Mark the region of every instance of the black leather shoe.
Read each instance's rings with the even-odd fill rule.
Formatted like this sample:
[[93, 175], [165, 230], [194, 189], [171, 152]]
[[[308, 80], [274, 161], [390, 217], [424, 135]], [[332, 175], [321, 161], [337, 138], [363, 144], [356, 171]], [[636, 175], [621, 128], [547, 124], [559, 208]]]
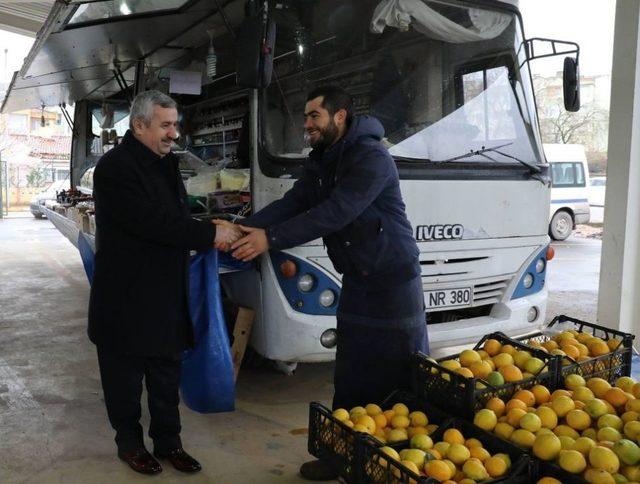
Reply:
[[320, 460], [315, 460], [304, 463], [300, 468], [300, 473], [302, 477], [308, 480], [319, 481], [323, 481], [334, 480], [338, 478], [339, 474], [335, 468], [326, 461]]
[[144, 448], [128, 451], [129, 452], [118, 451], [118, 457], [125, 462], [135, 471], [144, 474], [152, 475], [160, 473], [162, 470], [160, 463]]
[[177, 448], [165, 453], [154, 452], [155, 456], [160, 459], [167, 459], [172, 464], [174, 468], [181, 472], [194, 473], [201, 470], [201, 464], [192, 457], [181, 448]]

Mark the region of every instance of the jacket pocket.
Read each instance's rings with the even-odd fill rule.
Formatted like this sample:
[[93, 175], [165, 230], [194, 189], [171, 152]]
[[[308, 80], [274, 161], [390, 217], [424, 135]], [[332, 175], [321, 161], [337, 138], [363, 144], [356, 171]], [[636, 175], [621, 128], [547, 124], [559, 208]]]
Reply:
[[346, 247], [350, 259], [359, 276], [366, 277], [376, 273], [385, 267], [385, 261], [388, 257], [389, 242], [387, 234], [384, 230], [383, 223], [381, 218], [374, 218], [367, 220], [358, 220], [352, 224], [350, 237], [352, 242]]

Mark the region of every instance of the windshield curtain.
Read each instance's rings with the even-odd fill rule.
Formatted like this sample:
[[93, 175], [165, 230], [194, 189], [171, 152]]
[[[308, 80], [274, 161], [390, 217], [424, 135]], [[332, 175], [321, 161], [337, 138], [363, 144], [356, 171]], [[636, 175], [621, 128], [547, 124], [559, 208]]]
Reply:
[[339, 84], [354, 96], [356, 114], [377, 116], [385, 128], [384, 142], [396, 158], [426, 163], [452, 159], [476, 149], [499, 147], [501, 154], [496, 152], [464, 157], [465, 162], [494, 162], [515, 163], [511, 156], [535, 163], [540, 163], [533, 113], [533, 95], [528, 71], [520, 71], [517, 53], [522, 40], [520, 25], [515, 13], [485, 9], [458, 1], [430, 0], [388, 0], [378, 1], [333, 0], [313, 1], [285, 2], [275, 15], [278, 29], [273, 80], [262, 101], [262, 124], [264, 145], [269, 154], [284, 163], [299, 162], [310, 150], [304, 143], [303, 114], [307, 93], [319, 85]]

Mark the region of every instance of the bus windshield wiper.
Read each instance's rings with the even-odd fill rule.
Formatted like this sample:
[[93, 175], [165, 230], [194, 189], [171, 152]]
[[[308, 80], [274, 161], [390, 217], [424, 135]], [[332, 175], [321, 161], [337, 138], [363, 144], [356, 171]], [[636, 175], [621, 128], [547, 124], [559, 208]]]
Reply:
[[474, 156], [481, 156], [495, 162], [499, 162], [485, 153], [489, 152], [494, 152], [518, 162], [527, 167], [533, 173], [537, 174], [541, 173], [540, 167], [511, 155], [510, 155], [499, 150], [501, 148], [514, 144], [511, 142], [493, 147], [483, 147], [478, 150], [470, 150], [470, 152], [444, 160], [439, 161], [437, 162], [443, 163], [460, 160]]
[[392, 155], [394, 160], [396, 161], [412, 163], [423, 163], [428, 162], [428, 163], [432, 162], [432, 160], [427, 158], [419, 158], [400, 156]]

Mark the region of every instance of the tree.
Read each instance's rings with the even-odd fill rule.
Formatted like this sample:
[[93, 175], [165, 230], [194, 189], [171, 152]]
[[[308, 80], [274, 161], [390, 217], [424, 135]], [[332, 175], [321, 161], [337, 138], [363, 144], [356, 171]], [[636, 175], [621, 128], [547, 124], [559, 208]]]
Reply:
[[27, 187], [40, 187], [45, 184], [46, 178], [45, 170], [41, 167], [33, 167], [30, 171], [26, 176], [27, 182]]
[[569, 112], [565, 110], [563, 105], [558, 101], [557, 109], [553, 110], [554, 115], [542, 117], [540, 119], [541, 130], [543, 138], [543, 142], [552, 143], [579, 143], [589, 145], [592, 138], [601, 127], [608, 125], [608, 112], [593, 105], [594, 104], [583, 106], [579, 112]]

